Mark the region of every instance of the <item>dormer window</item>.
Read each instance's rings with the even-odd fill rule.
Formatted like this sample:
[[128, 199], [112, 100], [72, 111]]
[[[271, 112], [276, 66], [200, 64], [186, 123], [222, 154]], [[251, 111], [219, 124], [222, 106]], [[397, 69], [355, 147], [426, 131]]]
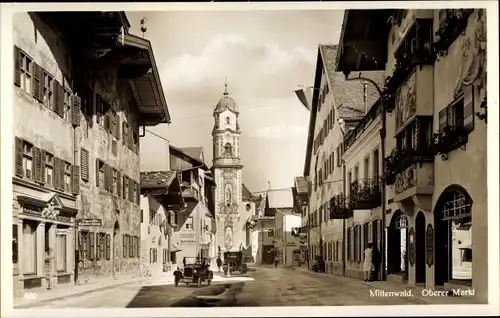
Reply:
[[230, 123], [230, 117], [226, 117], [226, 124], [229, 125]]

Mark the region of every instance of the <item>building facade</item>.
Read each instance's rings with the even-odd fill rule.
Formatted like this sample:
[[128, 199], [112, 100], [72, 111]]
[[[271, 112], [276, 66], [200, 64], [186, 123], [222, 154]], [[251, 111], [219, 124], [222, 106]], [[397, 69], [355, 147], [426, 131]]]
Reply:
[[232, 250], [239, 250], [250, 245], [248, 238], [250, 231], [247, 224], [251, 217], [255, 212], [255, 204], [250, 200], [243, 202], [243, 192], [244, 186], [242, 180], [242, 171], [243, 167], [240, 156], [240, 141], [241, 131], [238, 120], [239, 112], [236, 103], [229, 95], [226, 82], [226, 88], [222, 97], [215, 107], [213, 114], [214, 118], [214, 127], [212, 132], [213, 140], [213, 164], [212, 169], [215, 182], [218, 186], [214, 194], [215, 204], [215, 215], [217, 226], [216, 244], [218, 249], [222, 252]]
[[[344, 29], [360, 27], [355, 23], [370, 24], [375, 33], [365, 38], [342, 32], [343, 53], [339, 60], [339, 69], [346, 72], [363, 71], [377, 69], [384, 70], [388, 77], [383, 91], [387, 110], [386, 145], [387, 150], [384, 175], [387, 184], [386, 247], [388, 278], [398, 275], [409, 284], [421, 284], [429, 288], [465, 286], [472, 286], [479, 300], [487, 300], [487, 231], [486, 140], [486, 32], [485, 9], [444, 9], [440, 10], [384, 10], [382, 15], [362, 10], [346, 12]], [[360, 43], [366, 43], [367, 39], [373, 40], [363, 53], [353, 47]], [[359, 63], [355, 60], [361, 55], [372, 56]]]
[[[319, 45], [314, 85], [304, 172], [304, 176], [311, 184], [308, 208], [309, 262], [311, 267], [316, 256], [322, 257], [325, 261], [326, 272], [341, 275], [345, 273], [344, 249], [345, 243], [346, 221], [352, 214], [350, 210], [346, 208], [347, 198], [344, 190], [345, 184], [345, 173], [343, 159], [343, 138], [362, 121], [369, 108], [377, 98], [375, 89], [360, 81], [346, 81], [343, 73], [335, 70], [338, 51], [338, 45]], [[383, 78], [382, 72], [368, 72], [365, 76], [374, 81], [381, 82]], [[332, 207], [333, 203], [338, 201], [339, 209]]]
[[[49, 279], [52, 286], [73, 282], [87, 282], [98, 277], [121, 274], [134, 275], [138, 273], [139, 230], [139, 127], [169, 122], [169, 114], [149, 41], [129, 34], [130, 24], [123, 12], [81, 12], [48, 13], [19, 13], [14, 16], [14, 118], [13, 217], [13, 242], [14, 288], [15, 296], [24, 290], [48, 287]], [[142, 58], [132, 65], [127, 63], [129, 58], [139, 54]], [[70, 26], [96, 24], [94, 29], [79, 29]], [[145, 81], [152, 84], [132, 89]], [[157, 97], [154, 101], [148, 98], [154, 91]]]
[[203, 149], [199, 148], [196, 152], [193, 148], [178, 148], [170, 145], [170, 166], [172, 170], [176, 171], [181, 185], [182, 195], [185, 205], [177, 214], [176, 220], [177, 222], [172, 234], [172, 241], [177, 251], [175, 260], [172, 260], [172, 264], [181, 265], [184, 257], [197, 257], [199, 256], [209, 258], [214, 261], [217, 254], [217, 246], [214, 244], [216, 227], [214, 216], [214, 206], [213, 193], [216, 188], [214, 180], [211, 176], [211, 172], [203, 161]]

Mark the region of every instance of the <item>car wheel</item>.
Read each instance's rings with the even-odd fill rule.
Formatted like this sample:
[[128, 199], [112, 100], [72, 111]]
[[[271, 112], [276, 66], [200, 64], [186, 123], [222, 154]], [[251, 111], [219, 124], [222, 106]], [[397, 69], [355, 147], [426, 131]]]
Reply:
[[197, 279], [197, 286], [199, 289], [202, 285], [202, 280], [200, 275]]

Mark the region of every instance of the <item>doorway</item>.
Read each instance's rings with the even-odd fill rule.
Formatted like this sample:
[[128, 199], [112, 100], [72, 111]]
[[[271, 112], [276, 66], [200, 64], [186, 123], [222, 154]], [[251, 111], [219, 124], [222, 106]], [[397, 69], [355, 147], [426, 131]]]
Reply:
[[393, 215], [388, 229], [387, 246], [387, 270], [388, 274], [395, 274], [402, 275], [404, 279], [407, 279], [408, 269], [408, 262], [407, 253], [408, 247], [407, 218], [400, 210], [396, 210]]
[[417, 214], [415, 226], [416, 231], [415, 246], [416, 252], [415, 263], [415, 267], [416, 272], [415, 281], [416, 283], [425, 284], [426, 280], [426, 267], [425, 250], [426, 228], [425, 223], [426, 223], [424, 214], [421, 211]]
[[466, 190], [462, 187], [458, 185], [450, 185], [440, 196], [436, 204], [434, 214], [435, 227], [434, 250], [435, 259], [434, 263], [435, 277], [435, 286], [441, 286], [451, 281], [456, 284], [467, 285], [472, 285], [472, 247], [471, 243], [472, 223], [472, 199]]

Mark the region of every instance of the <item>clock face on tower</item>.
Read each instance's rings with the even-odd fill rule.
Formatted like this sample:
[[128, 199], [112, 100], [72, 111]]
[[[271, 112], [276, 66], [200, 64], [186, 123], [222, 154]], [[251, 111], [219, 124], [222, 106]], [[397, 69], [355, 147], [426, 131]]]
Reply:
[[231, 137], [230, 133], [228, 132], [225, 134], [225, 138], [228, 139]]

